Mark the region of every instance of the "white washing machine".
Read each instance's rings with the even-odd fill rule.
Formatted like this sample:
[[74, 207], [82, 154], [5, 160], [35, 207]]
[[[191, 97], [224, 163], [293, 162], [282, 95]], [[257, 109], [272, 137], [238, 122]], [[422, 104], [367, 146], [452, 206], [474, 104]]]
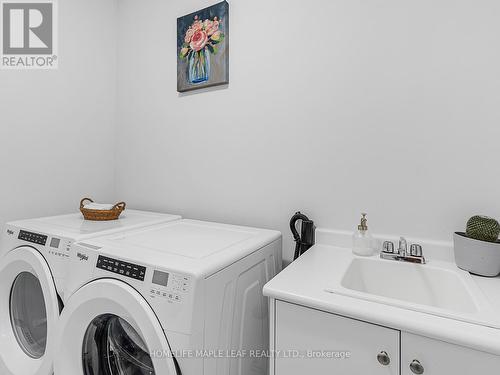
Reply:
[[6, 225], [3, 233], [0, 249], [0, 375], [49, 375], [53, 373], [54, 341], [55, 330], [64, 300], [64, 281], [69, 271], [71, 246], [73, 242], [99, 236], [180, 219], [178, 216], [130, 210], [126, 210], [119, 220], [103, 222], [84, 221], [81, 213], [13, 222]]
[[281, 270], [281, 233], [274, 231], [189, 220], [182, 220], [126, 233], [77, 243], [72, 258], [72, 271], [68, 278], [66, 294], [70, 295], [62, 314], [56, 340], [59, 352], [55, 362], [55, 375], [262, 375], [267, 373], [267, 359], [264, 352], [268, 347], [268, 303], [262, 292], [263, 285]]

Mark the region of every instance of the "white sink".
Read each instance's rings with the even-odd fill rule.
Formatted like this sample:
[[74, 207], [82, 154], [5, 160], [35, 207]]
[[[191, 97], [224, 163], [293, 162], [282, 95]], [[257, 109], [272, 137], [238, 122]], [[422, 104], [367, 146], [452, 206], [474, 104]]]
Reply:
[[469, 274], [445, 262], [423, 265], [380, 259], [376, 257], [365, 258], [354, 257], [340, 273], [334, 276], [331, 284], [327, 286], [326, 291], [333, 293], [426, 313], [468, 322], [500, 328], [500, 318], [494, 316], [491, 307]]
[[[345, 288], [361, 292], [388, 298], [460, 312], [475, 313], [478, 309], [465, 283], [455, 272], [444, 269], [434, 268], [406, 263], [391, 261], [378, 261], [371, 259], [357, 258], [353, 260], [342, 279], [341, 284]], [[383, 275], [390, 275], [389, 279]]]

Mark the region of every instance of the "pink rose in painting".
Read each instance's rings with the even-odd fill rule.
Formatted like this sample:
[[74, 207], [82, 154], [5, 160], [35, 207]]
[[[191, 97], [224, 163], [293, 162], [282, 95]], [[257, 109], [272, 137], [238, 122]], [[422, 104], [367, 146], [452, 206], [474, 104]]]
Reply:
[[219, 21], [215, 20], [214, 21], [206, 20], [204, 25], [208, 36], [210, 36], [212, 35], [218, 30], [219, 26]]
[[206, 32], [202, 30], [197, 30], [199, 31], [196, 31], [191, 39], [190, 46], [195, 52], [199, 51], [205, 47], [208, 41], [208, 37]]
[[203, 25], [205, 29], [206, 30], [210, 29], [212, 27], [213, 23], [213, 21], [209, 19], [206, 19], [203, 23]]
[[199, 30], [202, 30], [203, 28], [203, 22], [200, 20], [195, 20], [192, 26], [191, 27], [195, 32]]
[[185, 43], [189, 44], [190, 43], [193, 36], [195, 32], [192, 28], [189, 28], [186, 33], [185, 38]]

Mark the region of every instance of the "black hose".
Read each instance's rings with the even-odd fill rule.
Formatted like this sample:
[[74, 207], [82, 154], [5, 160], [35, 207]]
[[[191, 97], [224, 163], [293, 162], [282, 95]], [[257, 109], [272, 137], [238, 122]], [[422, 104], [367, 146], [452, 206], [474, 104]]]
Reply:
[[296, 225], [297, 221], [300, 220], [305, 221], [309, 221], [309, 218], [305, 215], [300, 212], [296, 212], [294, 216], [291, 218], [290, 223], [290, 229], [294, 238], [294, 240], [296, 244], [294, 255], [294, 260], [296, 260], [301, 254], [301, 249], [302, 241], [300, 236], [297, 230]]

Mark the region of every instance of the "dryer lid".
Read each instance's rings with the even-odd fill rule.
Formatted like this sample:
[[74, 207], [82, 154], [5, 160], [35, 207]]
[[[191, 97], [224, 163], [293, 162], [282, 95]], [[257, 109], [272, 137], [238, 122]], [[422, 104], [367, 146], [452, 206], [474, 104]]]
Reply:
[[251, 238], [257, 233], [255, 229], [226, 226], [218, 226], [201, 222], [183, 220], [174, 225], [162, 226], [135, 233], [128, 233], [115, 238], [120, 247], [143, 247], [154, 251], [173, 254], [188, 258], [198, 259], [207, 257]]

